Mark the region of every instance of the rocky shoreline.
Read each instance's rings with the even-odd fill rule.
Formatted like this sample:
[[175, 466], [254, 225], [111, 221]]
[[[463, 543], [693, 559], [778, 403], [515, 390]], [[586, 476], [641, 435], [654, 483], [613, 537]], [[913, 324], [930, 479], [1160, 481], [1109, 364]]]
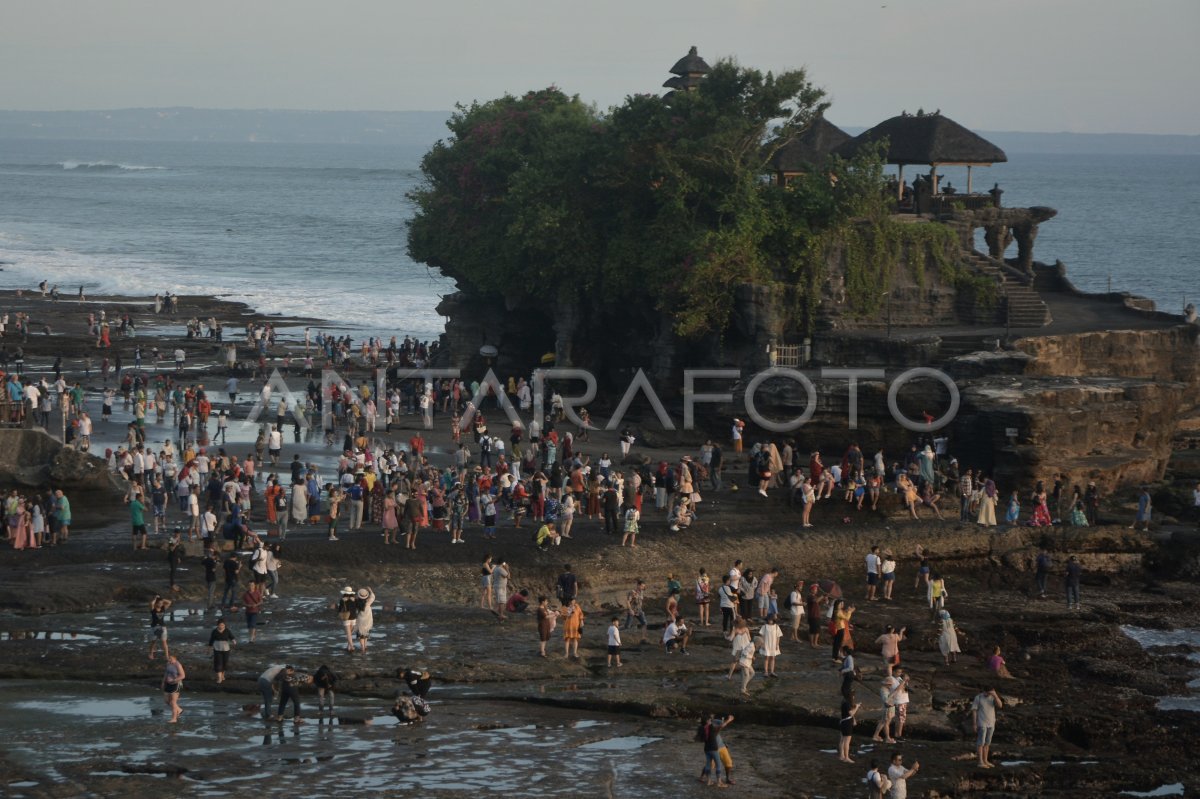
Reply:
[[[1190, 766], [1199, 761], [1196, 713], [1157, 709], [1163, 698], [1188, 695], [1196, 649], [1187, 644], [1143, 650], [1123, 629], [1200, 630], [1200, 586], [1174, 576], [1197, 552], [1183, 531], [1150, 537], [1118, 526], [992, 532], [955, 522], [907, 521], [889, 501], [879, 513], [852, 514], [836, 499], [815, 509], [813, 531], [800, 532], [799, 513], [782, 499], [728, 490], [706, 493], [696, 526], [676, 534], [649, 511], [637, 551], [619, 548], [596, 521], [579, 520], [573, 539], [545, 553], [532, 546], [530, 526], [502, 528], [500, 542], [482, 542], [478, 526], [468, 526], [465, 546], [450, 546], [445, 532], [426, 531], [416, 552], [384, 546], [375, 525], [331, 543], [315, 525], [287, 534], [280, 599], [269, 602], [258, 642], [236, 649], [228, 682], [214, 682], [206, 642], [215, 616], [203, 611], [203, 572], [196, 556], [189, 556], [170, 624], [172, 645], [189, 670], [179, 731], [159, 717], [161, 663], [146, 660], [147, 602], [168, 587], [163, 551], [131, 552], [125, 513], [118, 503], [85, 509], [68, 545], [31, 552], [0, 548], [0, 679], [13, 707], [40, 707], [34, 717], [0, 711], [0, 730], [19, 742], [0, 756], [0, 783], [11, 796], [137, 796], [146, 791], [228, 796], [246, 778], [264, 795], [294, 795], [297, 779], [335, 792], [357, 787], [344, 776], [360, 766], [383, 790], [420, 777], [420, 768], [462, 769], [419, 785], [424, 796], [456, 796], [488, 787], [473, 772], [498, 774], [526, 795], [704, 795], [695, 779], [703, 760], [692, 737], [698, 712], [721, 711], [739, 717], [729, 736], [741, 786], [763, 797], [859, 795], [868, 763], [891, 750], [871, 745], [881, 661], [871, 642], [888, 622], [913, 631], [900, 650], [914, 684], [908, 734], [900, 749], [924, 765], [909, 787], [909, 796], [1109, 796], [1177, 783], [1198, 790]], [[717, 626], [698, 630], [690, 656], [666, 655], [656, 643], [662, 632], [665, 576], [673, 571], [684, 584], [683, 614], [696, 621], [689, 585], [699, 566], [718, 576], [738, 557], [758, 569], [778, 565], [784, 586], [796, 578], [837, 580], [856, 604], [864, 708], [855, 734], [856, 765], [836, 760], [838, 680], [827, 649], [784, 641], [779, 680], [756, 679], [745, 702], [724, 678], [730, 651]], [[516, 586], [548, 594], [565, 561], [580, 575], [587, 622], [579, 663], [564, 660], [557, 632], [547, 661], [537, 657], [536, 631], [528, 617], [502, 623], [478, 605], [478, 564], [488, 550], [508, 558]], [[342, 675], [340, 721], [276, 734], [243, 708], [257, 701], [255, 678], [268, 664], [286, 660], [310, 671], [326, 661]], [[967, 705], [991, 678], [979, 658], [1000, 644], [1016, 679], [998, 686], [1008, 706], [1000, 715], [990, 771], [975, 767]], [[954, 667], [943, 665], [925, 598], [913, 594], [916, 546], [924, 547], [947, 578], [965, 653]], [[345, 583], [373, 586], [380, 600], [371, 655], [345, 655], [331, 602]], [[435, 678], [434, 714], [418, 729], [383, 728], [400, 666], [427, 667]], [[637, 576], [649, 582], [647, 641], [627, 630], [625, 664], [619, 672], [604, 665], [603, 629]], [[1082, 612], [1068, 612], [1055, 580], [1050, 599], [1033, 597], [1030, 567], [1038, 546], [1048, 546], [1059, 566], [1073, 553], [1085, 566]], [[894, 549], [900, 563], [895, 603], [862, 602], [862, 559], [871, 544]], [[435, 462], [448, 461], [449, 433], [442, 428], [427, 434]], [[488, 760], [445, 748], [447, 740], [473, 741]], [[687, 450], [666, 446], [635, 453], [672, 461]], [[587, 450], [618, 449], [614, 435], [599, 432]], [[29, 350], [33, 370], [43, 369], [54, 350]], [[416, 429], [413, 416], [389, 436], [401, 443]], [[330, 459], [319, 442], [304, 442], [306, 457]], [[21, 730], [36, 730], [41, 752], [22, 745]], [[245, 308], [226, 307], [229, 320], [247, 318]], [[233, 629], [243, 639], [241, 614], [231, 615]], [[732, 461], [728, 473], [741, 477], [745, 463]], [[197, 361], [213, 345], [196, 340]], [[367, 751], [390, 755], [378, 762], [364, 760]]]

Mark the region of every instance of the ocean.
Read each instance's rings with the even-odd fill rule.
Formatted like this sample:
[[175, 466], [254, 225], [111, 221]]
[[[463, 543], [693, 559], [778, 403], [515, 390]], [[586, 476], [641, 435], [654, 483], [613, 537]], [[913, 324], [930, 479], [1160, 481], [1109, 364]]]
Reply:
[[[444, 326], [434, 309], [440, 297], [455, 290], [451, 281], [406, 256], [405, 223], [413, 211], [405, 196], [419, 181], [418, 162], [432, 141], [387, 145], [21, 140], [0, 141], [0, 288], [33, 288], [42, 278], [73, 295], [81, 284], [87, 292], [150, 295], [162, 291], [214, 294], [243, 301], [266, 313], [312, 315], [332, 321], [327, 329], [357, 334], [436, 336]], [[1041, 227], [1035, 257], [1049, 263], [1061, 258], [1075, 283], [1086, 290], [1128, 290], [1153, 298], [1162, 310], [1179, 311], [1188, 299], [1200, 299], [1195, 268], [1200, 239], [1200, 155], [1008, 153], [1010, 162], [974, 172], [979, 191], [999, 182], [1007, 205], [1047, 205], [1058, 208], [1059, 216]], [[965, 190], [965, 168], [945, 168], [944, 175]]]

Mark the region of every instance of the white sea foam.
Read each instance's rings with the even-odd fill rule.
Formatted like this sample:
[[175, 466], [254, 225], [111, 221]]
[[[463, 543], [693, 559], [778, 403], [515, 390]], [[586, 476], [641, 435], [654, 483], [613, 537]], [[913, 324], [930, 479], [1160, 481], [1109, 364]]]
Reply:
[[69, 159], [56, 164], [66, 170], [124, 171], [148, 171], [165, 170], [167, 167], [159, 166], [120, 163], [102, 160], [98, 161], [84, 161]]
[[393, 287], [364, 280], [349, 288], [330, 291], [328, 286], [301, 281], [268, 281], [235, 273], [206, 274], [187, 266], [134, 257], [86, 254], [60, 248], [44, 251], [23, 247], [23, 237], [0, 231], [0, 287], [32, 290], [42, 280], [57, 286], [66, 297], [73, 296], [81, 284], [88, 295], [108, 294], [147, 298], [164, 291], [182, 295], [211, 295], [248, 304], [260, 313], [312, 317], [329, 321], [321, 328], [332, 331], [352, 331], [360, 335], [413, 335], [423, 338], [435, 338], [444, 330], [444, 320], [433, 310], [438, 296], [454, 290], [447, 280], [431, 277], [427, 279], [410, 276], [403, 284]]

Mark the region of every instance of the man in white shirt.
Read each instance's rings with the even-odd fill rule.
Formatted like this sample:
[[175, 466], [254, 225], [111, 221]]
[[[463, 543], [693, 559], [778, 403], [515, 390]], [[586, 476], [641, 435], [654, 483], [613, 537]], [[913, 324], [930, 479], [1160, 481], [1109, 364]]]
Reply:
[[677, 616], [665, 627], [662, 642], [666, 654], [672, 654], [677, 645], [681, 654], [688, 655], [687, 644], [690, 637], [690, 632], [681, 616]]
[[996, 708], [1003, 708], [1003, 703], [995, 689], [990, 688], [977, 694], [973, 701], [972, 708], [973, 729], [976, 733], [976, 742], [978, 757], [978, 765], [982, 768], [993, 768], [989, 758], [990, 752], [990, 746], [996, 723]]
[[89, 416], [86, 412], [81, 412], [79, 420], [80, 448], [86, 452], [90, 447], [90, 440], [93, 429], [93, 423]]
[[208, 541], [212, 539], [216, 529], [218, 518], [210, 505], [201, 518], [201, 532], [203, 540]]
[[870, 551], [865, 558], [867, 577], [867, 586], [866, 599], [872, 601], [877, 599], [876, 595], [879, 581], [879, 575], [881, 563], [881, 559], [879, 555], [879, 548], [877, 545], [871, 547]]
[[907, 793], [906, 780], [916, 774], [919, 769], [919, 762], [914, 762], [911, 769], [903, 766], [903, 754], [897, 753], [892, 756], [887, 775], [892, 782], [891, 799], [907, 799]]
[[268, 438], [268, 450], [273, 465], [277, 465], [279, 457], [281, 453], [282, 443], [282, 433], [278, 427], [274, 427], [271, 431]]
[[740, 560], [735, 560], [729, 572], [729, 585], [735, 592], [740, 591], [741, 585], [741, 571], [742, 561]]

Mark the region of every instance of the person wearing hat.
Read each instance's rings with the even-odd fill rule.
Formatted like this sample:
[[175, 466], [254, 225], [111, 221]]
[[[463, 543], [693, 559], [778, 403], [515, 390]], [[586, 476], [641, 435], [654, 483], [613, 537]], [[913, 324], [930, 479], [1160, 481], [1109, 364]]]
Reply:
[[358, 590], [354, 601], [356, 610], [355, 615], [356, 635], [361, 649], [361, 653], [365, 655], [367, 651], [367, 643], [370, 632], [373, 627], [373, 613], [372, 606], [375, 601], [376, 597], [372, 590], [368, 587]]
[[342, 589], [340, 597], [336, 605], [336, 611], [343, 627], [347, 644], [346, 649], [349, 653], [354, 651], [353, 631], [358, 610], [356, 599], [356, 593], [352, 586], [347, 585]]

